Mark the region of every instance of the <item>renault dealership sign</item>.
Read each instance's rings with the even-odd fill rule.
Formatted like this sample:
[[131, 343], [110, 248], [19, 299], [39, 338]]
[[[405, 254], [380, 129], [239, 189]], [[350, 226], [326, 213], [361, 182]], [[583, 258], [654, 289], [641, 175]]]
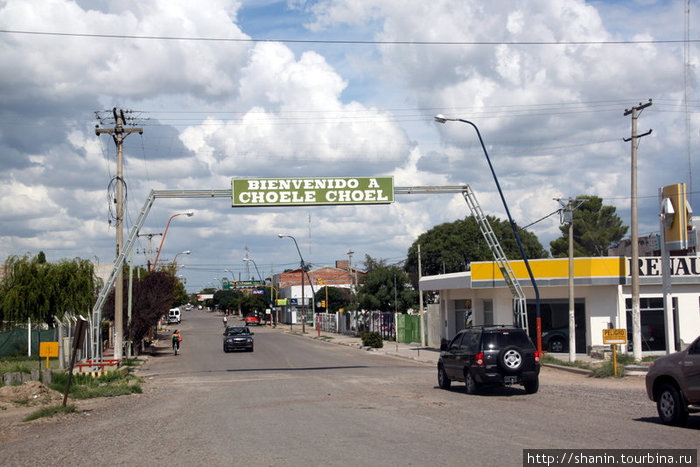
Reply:
[[232, 179], [232, 207], [284, 206], [325, 205], [376, 204], [386, 204], [394, 202], [394, 194], [393, 177], [331, 177], [327, 178], [272, 178]]

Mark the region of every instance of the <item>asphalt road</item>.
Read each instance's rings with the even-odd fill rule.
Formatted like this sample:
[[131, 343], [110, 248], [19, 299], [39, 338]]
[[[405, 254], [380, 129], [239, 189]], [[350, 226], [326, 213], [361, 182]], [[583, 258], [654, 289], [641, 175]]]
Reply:
[[0, 433], [0, 465], [218, 465], [317, 466], [435, 465], [522, 466], [523, 449], [538, 448], [697, 448], [700, 444], [700, 416], [692, 416], [688, 428], [668, 427], [659, 423], [653, 403], [644, 394], [643, 379], [601, 380], [544, 368], [539, 393], [527, 396], [521, 388], [506, 388], [475, 396], [465, 395], [461, 383], [446, 391], [437, 388], [435, 366], [284, 333], [284, 329], [255, 328], [255, 352], [222, 352], [222, 324], [219, 316], [196, 311], [183, 313], [181, 355], [175, 356], [168, 350], [150, 358], [138, 372], [146, 381], [143, 394], [79, 403], [80, 413], [5, 427]]

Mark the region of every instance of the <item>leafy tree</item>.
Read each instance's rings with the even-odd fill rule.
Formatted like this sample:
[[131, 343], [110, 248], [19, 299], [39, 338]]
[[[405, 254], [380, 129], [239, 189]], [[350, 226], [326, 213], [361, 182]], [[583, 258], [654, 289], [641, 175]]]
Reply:
[[417, 305], [417, 292], [409, 286], [407, 274], [396, 266], [384, 267], [384, 261], [377, 261], [366, 255], [365, 267], [367, 271], [364, 282], [358, 290], [358, 302], [361, 308], [372, 311], [393, 312], [397, 311], [403, 313]]
[[217, 290], [214, 294], [214, 304], [218, 306], [219, 309], [227, 310], [237, 310], [240, 303], [242, 292], [238, 290]]
[[71, 261], [63, 260], [56, 264], [48, 263], [42, 251], [36, 257], [25, 257], [12, 256], [7, 259], [5, 266], [7, 272], [0, 285], [0, 321], [17, 322], [25, 322], [28, 318], [34, 321], [41, 321], [53, 326], [54, 317], [62, 319], [65, 313], [84, 315], [88, 314], [95, 298], [96, 279], [92, 263], [87, 260], [75, 259]]
[[[469, 269], [469, 264], [474, 261], [488, 261], [493, 260], [493, 255], [481, 232], [476, 220], [473, 216], [469, 216], [464, 219], [438, 225], [419, 236], [409, 249], [404, 269], [410, 275], [412, 284], [417, 288], [418, 272], [418, 245], [421, 244], [421, 263], [423, 275], [434, 275], [438, 274], [465, 271]], [[507, 258], [511, 260], [523, 259], [521, 253], [509, 222], [492, 216], [486, 216]], [[525, 230], [519, 230], [519, 235], [528, 259], [543, 258], [548, 257], [548, 253], [540, 243], [534, 234]]]
[[[580, 257], [591, 256], [607, 256], [607, 249], [616, 243], [626, 235], [628, 227], [623, 225], [622, 221], [616, 213], [616, 208], [612, 206], [604, 206], [601, 197], [586, 195], [577, 198], [584, 201], [573, 211], [573, 238], [574, 256]], [[559, 227], [563, 235], [550, 243], [550, 249], [553, 257], [568, 257], [568, 236], [569, 228], [567, 224]]]
[[188, 296], [184, 285], [181, 280], [177, 276], [177, 265], [175, 262], [166, 263], [158, 269], [162, 271], [166, 272], [176, 278], [175, 285], [175, 297], [171, 307], [176, 307], [184, 304], [188, 302]]
[[[132, 341], [137, 342], [144, 338], [151, 327], [157, 324], [158, 320], [169, 310], [174, 299], [175, 287], [176, 280], [172, 275], [162, 271], [154, 271], [146, 274], [139, 279], [137, 278], [133, 281], [132, 288], [133, 299], [132, 304], [132, 314], [130, 323], [127, 315], [128, 295], [128, 283], [125, 277], [124, 296], [123, 320], [124, 326], [123, 335]], [[114, 321], [115, 312], [114, 305], [114, 290], [113, 288], [103, 306], [103, 318]]]
[[[344, 288], [323, 286], [319, 288], [315, 295], [315, 299], [316, 303], [319, 303], [328, 297], [328, 313], [336, 313], [340, 309], [348, 309], [352, 299], [352, 295], [351, 290]], [[318, 308], [325, 312], [326, 308]], [[326, 287], [327, 289], [327, 295], [326, 292]]]
[[240, 300], [240, 309], [243, 316], [247, 316], [252, 315], [255, 311], [264, 312], [265, 309], [268, 308], [267, 302], [263, 295], [251, 294], [243, 294]]

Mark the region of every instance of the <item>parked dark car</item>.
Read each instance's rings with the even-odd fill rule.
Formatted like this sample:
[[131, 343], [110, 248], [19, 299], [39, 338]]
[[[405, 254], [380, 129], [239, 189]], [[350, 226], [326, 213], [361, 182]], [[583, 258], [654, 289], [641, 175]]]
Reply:
[[223, 335], [223, 352], [229, 352], [233, 350], [241, 349], [249, 351], [254, 351], [254, 335], [247, 326], [228, 326]]
[[648, 397], [657, 404], [657, 411], [662, 422], [671, 425], [685, 425], [690, 412], [700, 412], [700, 336], [684, 350], [664, 356], [657, 359], [651, 364], [646, 376], [646, 389]]
[[444, 389], [449, 389], [452, 381], [464, 381], [466, 394], [474, 394], [482, 387], [490, 385], [505, 385], [522, 384], [528, 394], [537, 393], [539, 386], [540, 356], [531, 340], [523, 329], [512, 326], [501, 325], [477, 326], [462, 330], [449, 342], [443, 342], [437, 367], [438, 371], [438, 385]]
[[569, 347], [569, 326], [560, 328], [550, 329], [542, 332], [542, 348], [550, 352], [556, 353], [567, 352]]

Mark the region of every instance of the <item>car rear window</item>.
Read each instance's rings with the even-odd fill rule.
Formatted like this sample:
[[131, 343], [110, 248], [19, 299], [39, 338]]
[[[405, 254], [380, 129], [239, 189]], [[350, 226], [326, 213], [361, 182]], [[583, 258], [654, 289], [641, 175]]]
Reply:
[[534, 348], [534, 346], [524, 331], [504, 330], [505, 331], [484, 332], [482, 340], [483, 348], [489, 350], [502, 349], [508, 346], [513, 345], [522, 348]]

